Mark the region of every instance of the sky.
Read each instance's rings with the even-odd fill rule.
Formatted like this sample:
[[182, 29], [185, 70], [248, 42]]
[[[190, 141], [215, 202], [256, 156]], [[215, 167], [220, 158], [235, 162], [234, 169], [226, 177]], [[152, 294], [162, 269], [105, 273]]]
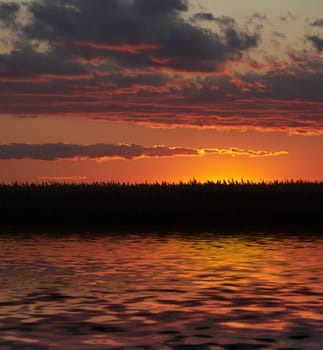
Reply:
[[175, 182], [195, 179], [200, 181], [237, 180], [263, 181], [288, 180], [323, 181], [323, 2], [319, 0], [189, 0], [0, 0], [0, 183], [57, 181], [70, 182], [118, 181], [123, 182]]

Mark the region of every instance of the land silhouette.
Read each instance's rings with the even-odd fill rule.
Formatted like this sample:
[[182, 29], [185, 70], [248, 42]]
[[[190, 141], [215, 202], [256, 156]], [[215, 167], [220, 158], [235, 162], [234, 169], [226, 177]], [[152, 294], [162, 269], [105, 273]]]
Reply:
[[160, 225], [169, 223], [191, 225], [196, 226], [207, 225], [231, 228], [236, 227], [253, 226], [257, 228], [267, 228], [289, 226], [300, 227], [322, 227], [323, 207], [323, 182], [288, 181], [284, 182], [261, 183], [245, 182], [214, 182], [210, 181], [203, 183], [193, 180], [187, 183], [156, 183], [152, 184], [106, 183], [77, 184], [57, 183], [44, 183], [40, 184], [28, 183], [0, 184], [0, 225], [10, 226], [42, 223], [50, 226], [65, 223], [74, 223], [100, 225], [117, 225], [149, 224]]

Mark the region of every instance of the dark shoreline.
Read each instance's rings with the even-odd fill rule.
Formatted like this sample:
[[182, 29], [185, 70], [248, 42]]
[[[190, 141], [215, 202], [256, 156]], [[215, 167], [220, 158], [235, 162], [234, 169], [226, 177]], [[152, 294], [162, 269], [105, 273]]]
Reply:
[[323, 183], [289, 182], [267, 184], [243, 183], [200, 183], [193, 181], [187, 184], [121, 184], [111, 183], [74, 185], [70, 184], [26, 184], [0, 185], [0, 228], [55, 227], [81, 227], [85, 228], [102, 227], [124, 230], [135, 228], [194, 229], [198, 230], [209, 229], [289, 229], [294, 230], [323, 229]]

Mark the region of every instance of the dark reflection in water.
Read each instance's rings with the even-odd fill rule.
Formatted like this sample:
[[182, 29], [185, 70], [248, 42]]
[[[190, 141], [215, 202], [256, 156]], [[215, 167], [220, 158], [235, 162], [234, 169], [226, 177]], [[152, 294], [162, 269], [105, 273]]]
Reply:
[[0, 235], [0, 349], [9, 349], [178, 349], [323, 349], [323, 271], [322, 267], [323, 235], [247, 234], [223, 235], [210, 233], [190, 235], [172, 233], [162, 235], [152, 234], [69, 234], [53, 235], [44, 233], [35, 235], [5, 234]]

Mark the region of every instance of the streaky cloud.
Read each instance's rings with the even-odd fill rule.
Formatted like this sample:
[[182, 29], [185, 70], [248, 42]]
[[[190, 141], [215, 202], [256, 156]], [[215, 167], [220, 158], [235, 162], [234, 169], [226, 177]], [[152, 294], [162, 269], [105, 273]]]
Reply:
[[272, 151], [246, 150], [233, 147], [228, 149], [214, 148], [199, 149], [183, 147], [169, 147], [160, 145], [147, 147], [135, 144], [123, 144], [119, 145], [111, 144], [95, 144], [91, 145], [71, 144], [58, 143], [38, 144], [30, 144], [15, 143], [11, 144], [4, 144], [0, 145], [0, 160], [23, 159], [40, 160], [44, 161], [67, 160], [95, 160], [99, 162], [107, 161], [113, 159], [124, 159], [129, 160], [141, 158], [153, 158], [183, 156], [204, 156], [210, 154], [218, 155], [247, 156], [252, 158], [257, 157], [279, 156], [289, 154], [285, 151]]
[[[37, 116], [59, 115], [65, 117], [80, 116], [120, 123], [124, 122], [144, 124], [153, 127], [207, 127], [245, 130], [250, 129], [287, 132], [308, 135], [323, 133], [322, 111], [323, 63], [321, 56], [323, 49], [323, 40], [320, 33], [310, 33], [301, 35], [300, 45], [307, 44], [306, 50], [297, 45], [291, 49], [283, 27], [270, 26], [271, 19], [264, 13], [252, 13], [244, 18], [225, 16], [205, 10], [194, 14], [189, 1], [181, 0], [28, 0], [0, 0], [0, 115]], [[280, 54], [265, 50], [265, 31], [270, 29], [273, 39], [281, 45]], [[320, 29], [323, 19], [319, 17], [307, 20], [307, 27]], [[299, 21], [290, 12], [282, 20], [290, 22]]]

